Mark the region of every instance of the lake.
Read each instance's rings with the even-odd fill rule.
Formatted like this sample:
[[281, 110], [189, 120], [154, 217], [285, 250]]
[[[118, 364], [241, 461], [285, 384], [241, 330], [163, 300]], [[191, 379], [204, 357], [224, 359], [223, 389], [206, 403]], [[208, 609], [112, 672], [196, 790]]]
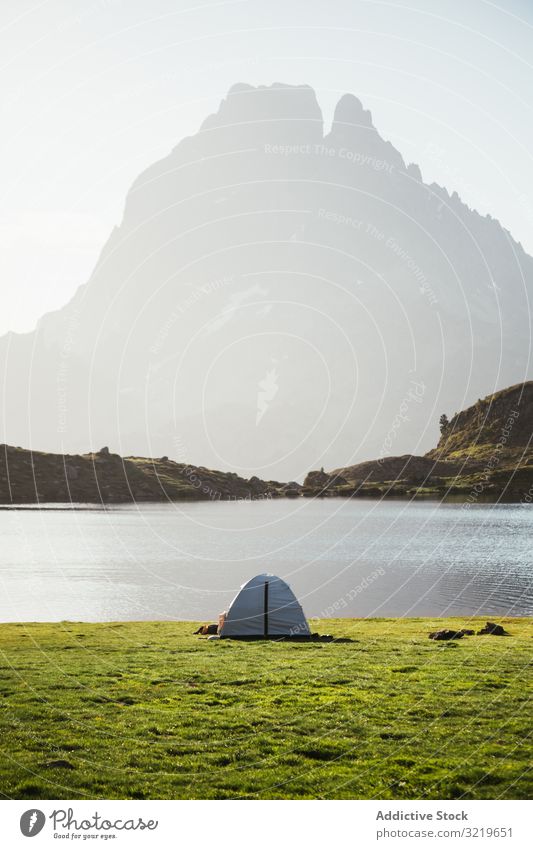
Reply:
[[226, 608], [240, 585], [259, 572], [273, 572], [289, 582], [309, 616], [400, 617], [418, 616], [533, 615], [532, 527], [533, 507], [521, 505], [462, 505], [433, 502], [286, 499], [281, 500], [126, 506], [109, 509], [10, 509], [0, 511], [0, 621], [90, 621], [195, 619], [215, 621], [219, 612]]

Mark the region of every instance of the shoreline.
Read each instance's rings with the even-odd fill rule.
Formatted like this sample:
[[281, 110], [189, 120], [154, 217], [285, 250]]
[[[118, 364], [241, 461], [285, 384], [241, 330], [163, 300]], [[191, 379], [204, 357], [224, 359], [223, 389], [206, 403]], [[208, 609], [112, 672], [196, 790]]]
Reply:
[[[513, 615], [489, 613], [459, 616], [443, 616], [385, 617], [306, 617], [311, 627], [318, 627], [323, 623], [328, 623], [328, 628], [333, 623], [338, 623], [339, 627], [346, 626], [356, 623], [414, 623], [418, 622], [439, 623], [450, 622], [455, 624], [472, 622], [479, 623], [486, 623], [488, 617], [492, 617], [502, 622], [523, 624], [527, 622], [533, 623], [533, 615]], [[9, 627], [63, 625], [68, 626], [79, 625], [111, 627], [136, 626], [191, 626], [205, 624], [208, 618], [201, 619], [182, 619], [110, 620], [81, 620], [77, 619], [49, 620], [24, 620], [0, 621], [0, 628]]]
[[0, 503], [0, 511], [42, 511], [53, 512], [96, 511], [100, 510], [110, 512], [118, 509], [179, 504], [242, 503], [256, 503], [307, 500], [333, 500], [375, 502], [387, 501], [403, 503], [422, 502], [463, 505], [506, 505], [529, 506], [533, 505], [533, 499], [492, 497], [486, 496], [477, 498], [474, 502], [467, 496], [443, 493], [442, 495], [422, 493], [408, 495], [390, 494], [339, 494], [319, 494], [295, 496], [284, 496], [253, 498], [229, 498], [215, 499], [193, 498], [150, 500], [132, 500], [116, 502], [44, 502]]

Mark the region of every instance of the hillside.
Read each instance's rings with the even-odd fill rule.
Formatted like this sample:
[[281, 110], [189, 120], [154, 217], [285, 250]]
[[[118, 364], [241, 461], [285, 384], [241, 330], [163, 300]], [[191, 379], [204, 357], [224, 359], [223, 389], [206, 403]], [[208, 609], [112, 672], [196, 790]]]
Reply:
[[425, 455], [432, 460], [465, 463], [471, 466], [489, 459], [497, 446], [502, 462], [522, 464], [527, 458], [531, 458], [533, 451], [533, 382], [529, 381], [492, 394], [486, 397], [467, 409], [455, 414], [441, 430], [441, 437], [436, 448]]
[[276, 482], [264, 482], [255, 477], [247, 480], [233, 473], [224, 473], [174, 462], [166, 457], [158, 458], [121, 457], [104, 449], [98, 452], [81, 455], [59, 455], [0, 445], [0, 504], [67, 503], [107, 504], [135, 502], [153, 502], [185, 500], [234, 500], [268, 498], [287, 494], [287, 488]]
[[425, 181], [419, 169], [379, 133], [378, 123], [357, 97], [347, 93], [339, 99], [331, 125], [326, 127], [315, 92], [307, 85], [234, 86], [194, 135], [181, 139], [165, 158], [149, 166], [135, 181], [125, 199], [123, 218], [110, 234], [91, 276], [63, 308], [42, 317], [34, 332], [0, 337], [1, 442], [47, 451], [77, 453], [92, 445], [105, 445], [124, 454], [159, 455], [175, 452], [215, 468], [239, 469], [247, 477], [264, 468], [266, 477], [297, 480], [312, 467], [332, 468], [379, 455], [394, 417], [405, 404], [409, 409], [387, 453], [427, 452], [438, 440], [438, 411], [462, 409], [491, 387], [500, 389], [528, 377], [533, 261], [497, 220], [469, 208], [454, 190]]
[[529, 381], [492, 394], [466, 409], [441, 422], [441, 437], [437, 446], [424, 456], [408, 455], [385, 457], [375, 460], [336, 469], [329, 473], [310, 472], [304, 483], [304, 494], [309, 496], [325, 494], [361, 496], [397, 495], [402, 496], [430, 495], [437, 496], [455, 495], [472, 502], [485, 499], [501, 499], [529, 503], [533, 501], [533, 382]]

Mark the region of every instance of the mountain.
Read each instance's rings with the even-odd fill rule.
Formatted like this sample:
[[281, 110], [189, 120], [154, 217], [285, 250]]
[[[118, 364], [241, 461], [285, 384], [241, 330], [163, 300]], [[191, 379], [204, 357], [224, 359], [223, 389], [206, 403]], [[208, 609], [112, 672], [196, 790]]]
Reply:
[[326, 494], [356, 496], [409, 495], [457, 495], [469, 503], [485, 499], [498, 499], [518, 501], [528, 504], [533, 503], [533, 381], [510, 387], [479, 400], [472, 406], [441, 421], [441, 437], [437, 446], [424, 456], [409, 455], [384, 457], [376, 460], [339, 468], [331, 472], [309, 472], [304, 483], [304, 494], [309, 496]]
[[257, 478], [246, 480], [234, 473], [224, 473], [173, 462], [166, 457], [158, 458], [124, 457], [111, 453], [108, 448], [84, 455], [58, 455], [5, 446], [0, 446], [0, 504], [77, 503], [107, 504], [193, 500], [251, 500], [298, 494], [298, 489], [294, 486], [262, 481]]
[[195, 135], [183, 139], [170, 153], [139, 176], [127, 195], [122, 223], [112, 231], [91, 276], [62, 310], [44, 316], [33, 333], [8, 335], [0, 339], [3, 411], [0, 440], [61, 453], [77, 453], [88, 445], [105, 444], [121, 454], [163, 455], [258, 477], [302, 478], [310, 467], [330, 467], [409, 450], [426, 451], [437, 441], [437, 411], [462, 408], [488, 392], [530, 377], [532, 260], [497, 221], [467, 208], [456, 193], [424, 182], [420, 170], [381, 136], [357, 97], [345, 94], [338, 103], [331, 128], [326, 129], [312, 88], [277, 84], [267, 87], [236, 85]]

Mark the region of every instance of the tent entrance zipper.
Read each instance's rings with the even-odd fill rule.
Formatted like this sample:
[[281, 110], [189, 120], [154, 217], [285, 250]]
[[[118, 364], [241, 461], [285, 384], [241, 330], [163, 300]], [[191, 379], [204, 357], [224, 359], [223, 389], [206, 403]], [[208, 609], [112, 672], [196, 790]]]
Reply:
[[268, 637], [268, 630], [269, 626], [268, 619], [268, 605], [269, 601], [268, 597], [269, 593], [269, 583], [265, 581], [264, 588], [264, 637]]

